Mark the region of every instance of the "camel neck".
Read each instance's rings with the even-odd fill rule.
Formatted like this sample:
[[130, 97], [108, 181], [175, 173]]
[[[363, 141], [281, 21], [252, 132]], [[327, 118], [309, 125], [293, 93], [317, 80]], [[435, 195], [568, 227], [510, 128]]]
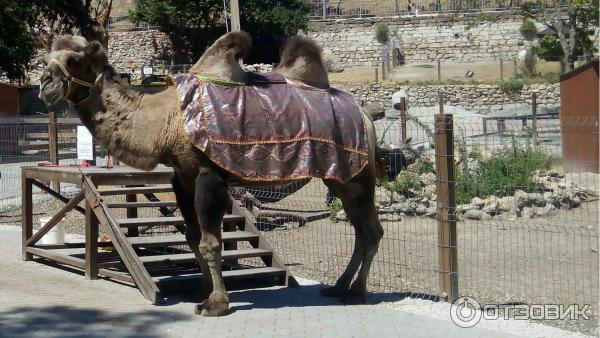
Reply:
[[149, 109], [145, 103], [145, 96], [121, 84], [116, 83], [107, 87], [105, 82], [105, 87], [93, 93], [91, 97], [82, 104], [76, 105], [75, 107], [83, 123], [91, 132], [94, 137], [115, 157], [128, 165], [145, 170], [149, 170], [155, 167], [164, 157], [165, 141], [164, 134], [169, 118], [168, 114], [163, 114], [161, 109]]

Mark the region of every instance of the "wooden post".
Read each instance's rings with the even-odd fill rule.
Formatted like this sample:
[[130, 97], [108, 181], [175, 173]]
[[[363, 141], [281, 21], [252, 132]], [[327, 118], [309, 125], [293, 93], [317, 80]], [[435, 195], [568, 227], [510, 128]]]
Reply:
[[[139, 236], [139, 231], [138, 227], [129, 227], [127, 230], [127, 236], [130, 237], [135, 237]], [[138, 209], [136, 208], [127, 208], [127, 218], [138, 218]], [[126, 202], [137, 202], [137, 195], [135, 194], [130, 194], [126, 195]]]
[[537, 94], [533, 92], [532, 97], [532, 129], [533, 145], [537, 147], [537, 98]]
[[[58, 157], [58, 138], [57, 117], [55, 112], [50, 112], [49, 115], [48, 133], [49, 149], [49, 159], [52, 164], [57, 165], [59, 164]], [[52, 183], [52, 187], [55, 191], [60, 192], [60, 182], [55, 179]]]
[[231, 31], [233, 32], [242, 30], [241, 29], [239, 11], [239, 4], [238, 0], [232, 0], [230, 1], [231, 21], [232, 28]]
[[379, 82], [378, 69], [376, 66], [375, 71], [375, 82], [377, 83]]
[[98, 279], [98, 247], [99, 225], [98, 219], [88, 201], [86, 201], [85, 214], [85, 278], [88, 280], [94, 280]]
[[502, 81], [504, 80], [503, 73], [504, 73], [503, 66], [503, 61], [501, 58], [500, 63], [500, 80]]
[[33, 255], [26, 252], [26, 243], [28, 239], [32, 236], [33, 232], [33, 225], [32, 202], [32, 180], [26, 177], [26, 173], [25, 170], [22, 170], [21, 181], [22, 205], [22, 217], [21, 221], [22, 225], [22, 260], [29, 261], [33, 259]]
[[406, 130], [406, 109], [407, 111], [406, 102], [406, 98], [402, 97], [400, 101], [400, 113], [401, 131], [400, 140], [401, 142], [406, 140], [407, 139]]
[[[443, 115], [443, 110], [441, 109], [440, 114], [435, 116], [435, 131], [436, 143], [435, 147], [437, 186], [437, 193], [438, 205], [437, 209], [438, 231], [438, 265], [439, 287], [440, 295], [450, 301], [452, 301], [458, 298], [457, 239], [456, 233], [455, 202], [454, 161], [453, 136], [453, 115]], [[443, 99], [440, 94], [440, 104], [443, 105]]]
[[441, 82], [441, 60], [438, 59], [437, 62], [437, 70], [438, 82]]

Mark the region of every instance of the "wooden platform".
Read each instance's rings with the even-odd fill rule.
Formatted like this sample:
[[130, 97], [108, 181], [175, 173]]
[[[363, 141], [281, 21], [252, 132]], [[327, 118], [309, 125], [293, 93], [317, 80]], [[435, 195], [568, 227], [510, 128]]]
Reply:
[[[195, 286], [202, 277], [193, 254], [187, 245], [184, 234], [185, 223], [182, 217], [175, 215], [176, 203], [172, 200], [162, 200], [157, 196], [172, 192], [170, 181], [173, 173], [171, 169], [164, 168], [146, 172], [119, 165], [109, 170], [95, 167], [56, 166], [52, 167], [22, 167], [22, 211], [22, 256], [25, 261], [37, 256], [83, 270], [87, 279], [96, 279], [100, 276], [136, 285], [146, 299], [158, 303], [164, 300], [163, 294], [166, 289], [193, 282]], [[262, 279], [262, 286], [266, 280], [272, 284], [287, 285], [288, 281], [295, 283], [289, 273], [251, 221], [246, 217], [243, 209], [234, 201], [232, 208], [223, 221], [223, 275], [226, 280]], [[60, 245], [38, 245], [39, 240], [70, 211], [80, 212], [85, 218], [85, 242]], [[33, 235], [33, 215], [35, 207], [32, 202], [32, 189], [34, 185], [66, 204], [39, 230]], [[44, 185], [43, 181], [74, 183], [82, 186], [82, 190], [73, 197], [68, 198]], [[160, 216], [140, 217], [138, 211], [147, 208], [159, 211]], [[181, 233], [168, 232], [152, 233], [152, 229], [166, 226]], [[110, 239], [100, 243], [98, 238], [100, 226]], [[252, 264], [247, 264], [239, 261], [252, 258]], [[119, 210], [127, 216], [116, 216]]]

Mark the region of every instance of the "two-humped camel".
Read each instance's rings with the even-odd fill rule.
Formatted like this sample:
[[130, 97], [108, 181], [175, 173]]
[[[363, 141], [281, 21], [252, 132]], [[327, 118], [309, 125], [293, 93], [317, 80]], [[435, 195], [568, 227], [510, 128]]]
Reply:
[[[84, 124], [109, 152], [122, 162], [139, 169], [150, 170], [160, 163], [172, 167], [175, 174], [172, 182], [178, 204], [187, 225], [186, 238], [199, 263], [203, 274], [205, 301], [196, 306], [196, 312], [206, 316], [220, 316], [228, 310], [229, 302], [221, 272], [221, 221], [230, 202], [227, 188], [231, 183], [249, 186], [280, 185], [287, 182], [263, 182], [247, 181], [223, 170], [210, 160], [191, 140], [187, 133], [181, 115], [180, 102], [174, 86], [155, 94], [141, 94], [131, 89], [121, 81], [119, 75], [109, 63], [106, 52], [97, 41], [89, 43], [81, 37], [64, 36], [55, 40], [51, 51], [44, 58], [46, 65], [40, 82], [40, 96], [49, 106], [62, 99], [70, 101]], [[355, 244], [349, 264], [334, 286], [322, 290], [322, 296], [342, 298], [347, 304], [366, 303], [366, 284], [369, 270], [383, 233], [374, 203], [376, 172], [376, 137], [372, 122], [368, 116], [363, 116], [366, 135], [365, 142], [368, 146], [368, 162], [357, 175], [343, 183], [337, 180], [324, 179], [324, 184], [340, 198], [349, 220], [355, 228]], [[190, 72], [234, 82], [245, 82], [247, 75], [240, 66], [238, 61], [251, 46], [251, 39], [245, 32], [225, 34], [208, 49]], [[292, 39], [282, 51], [280, 66], [275, 70], [290, 80], [330, 91], [326, 70], [322, 61], [319, 48], [312, 42], [304, 39]], [[358, 270], [357, 279], [352, 281]]]

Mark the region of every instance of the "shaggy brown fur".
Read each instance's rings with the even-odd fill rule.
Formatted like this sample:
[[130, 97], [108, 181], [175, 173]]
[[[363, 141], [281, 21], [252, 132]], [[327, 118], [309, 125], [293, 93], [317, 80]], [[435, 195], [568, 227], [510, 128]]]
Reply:
[[287, 41], [282, 50], [280, 57], [280, 62], [275, 70], [289, 79], [297, 81], [319, 88], [329, 88], [329, 82], [326, 68], [322, 60], [321, 49], [317, 46], [315, 42], [307, 38], [301, 37], [293, 37]]
[[234, 32], [225, 35], [218, 39], [212, 46], [208, 48], [194, 66], [190, 69], [190, 73], [208, 75], [216, 77], [220, 79], [228, 79], [237, 82], [245, 82], [246, 78], [245, 71], [239, 66], [239, 61], [250, 49], [252, 45], [252, 41], [249, 35], [244, 32]]
[[[55, 58], [68, 68], [70, 73], [83, 80], [94, 79], [98, 73], [103, 75], [104, 82], [95, 86], [91, 91], [78, 87], [74, 98], [78, 103], [74, 105], [82, 121], [95, 137], [117, 158], [134, 167], [149, 170], [162, 163], [172, 167], [175, 173], [173, 183], [179, 205], [186, 221], [186, 238], [202, 269], [205, 293], [208, 297], [204, 303], [198, 306], [196, 312], [206, 316], [219, 316], [227, 312], [229, 302], [221, 271], [221, 220], [228, 204], [227, 185], [236, 181], [245, 185], [252, 183], [226, 174], [196, 148], [187, 134], [179, 107], [180, 103], [173, 86], [163, 91], [149, 96], [136, 93], [114, 78], [114, 70], [106, 62], [98, 72], [90, 66], [107, 54], [92, 43], [82, 48], [75, 39], [70, 42], [66, 40], [57, 43], [56, 48], [47, 57]], [[366, 283], [370, 266], [384, 232], [378, 220], [374, 202], [376, 164], [375, 150], [377, 141], [372, 121], [367, 117], [365, 121], [369, 144], [369, 163], [362, 172], [346, 183], [324, 180], [327, 187], [339, 197], [351, 222], [356, 228], [354, 249], [348, 266], [333, 287], [322, 290], [324, 296], [341, 297], [349, 304], [366, 302]], [[233, 33], [220, 38], [195, 67], [194, 71], [232, 81], [239, 81], [240, 69], [236, 59], [249, 45], [249, 39], [244, 33]], [[316, 58], [313, 49], [304, 51], [302, 46], [313, 47], [300, 42], [296, 56], [289, 56], [291, 67], [284, 66], [280, 69], [296, 74], [295, 79], [305, 79], [313, 84], [325, 84], [326, 75], [316, 74], [320, 60]], [[65, 97], [68, 80], [54, 63], [49, 63], [42, 74], [40, 97], [48, 104], [52, 104]], [[300, 68], [309, 71], [319, 80], [312, 81], [309, 75], [300, 73]], [[284, 182], [270, 182], [271, 185], [280, 185]], [[239, 47], [235, 45], [236, 41], [243, 41]]]

